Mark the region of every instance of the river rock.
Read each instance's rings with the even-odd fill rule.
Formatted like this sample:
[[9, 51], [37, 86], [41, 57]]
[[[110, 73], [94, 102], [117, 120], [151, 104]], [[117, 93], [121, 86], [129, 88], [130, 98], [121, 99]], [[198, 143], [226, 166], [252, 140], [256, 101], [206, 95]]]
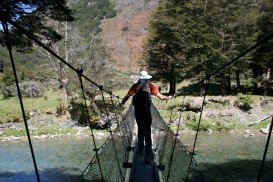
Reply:
[[29, 114], [30, 118], [31, 117], [35, 116], [35, 112], [34, 111], [30, 111]]
[[12, 135], [10, 137], [11, 140], [19, 140], [20, 138], [21, 137], [17, 137]]
[[41, 134], [40, 139], [43, 139], [48, 138], [48, 135], [42, 135]]

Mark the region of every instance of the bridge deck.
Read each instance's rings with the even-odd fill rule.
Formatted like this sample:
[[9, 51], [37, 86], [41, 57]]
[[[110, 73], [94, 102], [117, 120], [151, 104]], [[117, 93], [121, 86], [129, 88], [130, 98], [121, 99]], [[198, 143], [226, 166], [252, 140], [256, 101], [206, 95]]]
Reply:
[[133, 165], [131, 171], [130, 178], [129, 182], [158, 182], [160, 181], [159, 178], [157, 166], [156, 162], [150, 165], [145, 164], [144, 162], [144, 158], [145, 154], [144, 153], [140, 156], [138, 155], [136, 151], [138, 151], [137, 142], [135, 142], [135, 147], [133, 161]]

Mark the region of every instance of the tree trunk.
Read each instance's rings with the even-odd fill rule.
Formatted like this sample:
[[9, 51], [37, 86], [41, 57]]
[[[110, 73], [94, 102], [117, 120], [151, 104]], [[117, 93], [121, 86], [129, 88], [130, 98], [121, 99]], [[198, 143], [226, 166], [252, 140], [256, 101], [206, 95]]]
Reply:
[[240, 72], [238, 71], [235, 72], [236, 76], [236, 91], [237, 93], [242, 91], [240, 77]]
[[61, 84], [63, 95], [63, 97], [66, 101], [68, 98], [68, 94], [67, 85], [66, 87], [68, 80], [69, 79], [62, 79]]
[[204, 8], [204, 12], [206, 12], [207, 6], [207, 2], [208, 4], [207, 0], [205, 0]]
[[231, 83], [231, 79], [229, 75], [226, 77], [227, 85], [227, 93], [230, 94], [232, 90]]
[[268, 82], [270, 78], [270, 68], [266, 68], [263, 73], [262, 75], [261, 86], [263, 89], [267, 89], [268, 87]]
[[232, 88], [231, 87], [231, 80], [230, 76], [223, 76], [222, 78], [221, 76], [220, 85], [221, 88], [219, 89], [221, 90], [221, 94], [224, 95], [231, 93]]
[[206, 90], [205, 86], [205, 82], [203, 81], [201, 82], [200, 83], [200, 95], [203, 96], [204, 95]]
[[171, 79], [173, 80], [169, 80], [169, 85], [170, 85], [169, 89], [169, 93], [170, 95], [174, 95], [176, 92], [176, 83], [175, 79]]

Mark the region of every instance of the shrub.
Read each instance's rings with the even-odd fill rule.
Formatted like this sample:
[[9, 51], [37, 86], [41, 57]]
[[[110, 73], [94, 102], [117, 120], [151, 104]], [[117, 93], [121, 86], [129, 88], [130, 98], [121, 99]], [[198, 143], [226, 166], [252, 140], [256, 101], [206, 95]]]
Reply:
[[[210, 125], [207, 121], [201, 120], [200, 122], [199, 131], [208, 131], [210, 129]], [[193, 130], [197, 131], [198, 127], [198, 121], [192, 121], [189, 123], [187, 123], [187, 126], [192, 130]]]
[[[32, 98], [38, 98], [43, 96], [44, 90], [40, 83], [31, 81], [30, 82], [26, 82], [20, 83], [20, 90], [23, 97]], [[3, 98], [6, 99], [8, 98], [17, 96], [17, 90], [15, 86], [15, 85], [8, 86], [4, 85], [2, 86], [1, 87], [1, 93], [3, 94]]]
[[66, 107], [61, 101], [59, 105], [59, 106], [56, 107], [56, 112], [57, 116], [61, 116], [66, 114], [66, 111], [68, 111], [67, 105]]
[[[206, 131], [210, 130], [215, 131], [227, 131], [233, 129], [231, 128], [235, 128], [231, 125], [227, 125], [223, 123], [223, 125], [221, 122], [217, 122], [213, 124], [207, 121], [203, 120], [201, 120], [199, 128], [199, 131]], [[187, 125], [189, 128], [189, 129], [197, 131], [198, 123], [198, 121], [192, 121], [189, 123], [187, 123]]]
[[236, 106], [241, 109], [241, 110], [246, 111], [250, 110], [252, 107], [253, 101], [250, 95], [246, 95], [238, 94], [237, 99], [235, 102], [235, 106]]
[[[87, 115], [86, 111], [85, 106], [82, 101], [78, 100], [80, 99], [72, 98], [70, 101], [70, 107], [69, 112], [71, 116], [71, 118], [77, 120], [79, 124], [82, 124], [89, 125], [88, 115]], [[92, 128], [95, 128], [99, 126], [98, 119], [98, 117], [96, 113], [89, 107], [88, 108], [89, 113], [91, 121], [91, 123], [90, 124]]]

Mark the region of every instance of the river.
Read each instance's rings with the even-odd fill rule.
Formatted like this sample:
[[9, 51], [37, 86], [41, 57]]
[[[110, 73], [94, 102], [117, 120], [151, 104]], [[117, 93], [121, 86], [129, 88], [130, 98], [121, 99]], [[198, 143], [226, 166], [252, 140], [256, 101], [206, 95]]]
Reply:
[[[195, 158], [207, 181], [256, 181], [262, 158], [266, 141], [266, 135], [256, 134], [255, 136], [245, 137], [244, 134], [236, 134], [216, 133], [212, 134], [202, 133], [198, 136], [195, 153]], [[42, 141], [34, 140], [33, 145], [42, 182], [72, 181], [76, 181], [78, 177], [88, 164], [93, 154], [92, 140], [88, 139], [60, 139], [56, 140], [50, 140]], [[0, 182], [27, 182], [36, 181], [32, 160], [27, 141], [14, 141], [10, 142], [0, 142]], [[271, 139], [266, 160], [264, 173], [261, 181], [273, 181], [273, 174], [270, 173], [273, 171], [273, 141]], [[182, 134], [181, 137], [183, 144], [193, 144], [194, 134]]]
[[[56, 140], [52, 140], [42, 141], [34, 140], [33, 145], [40, 176], [42, 181], [54, 182], [61, 181], [75, 181], [88, 164], [90, 160], [93, 155], [92, 149], [93, 149], [91, 140], [83, 139], [58, 139]], [[26, 181], [24, 182], [36, 181], [36, 174], [35, 176], [30, 150], [27, 141], [13, 141], [11, 142], [2, 142], [0, 149], [0, 181], [9, 182], [19, 182]]]
[[[204, 133], [200, 133], [198, 136], [195, 151], [195, 159], [204, 175], [206, 181], [243, 181], [248, 182], [253, 181], [257, 181], [257, 178], [260, 168], [267, 139], [267, 135], [257, 133], [253, 136], [246, 134], [213, 133], [213, 134]], [[273, 140], [271, 136], [270, 144], [268, 150], [264, 167], [264, 171], [262, 176], [261, 181], [273, 182]], [[193, 144], [195, 135], [193, 134], [184, 134], [180, 136], [184, 144]]]

